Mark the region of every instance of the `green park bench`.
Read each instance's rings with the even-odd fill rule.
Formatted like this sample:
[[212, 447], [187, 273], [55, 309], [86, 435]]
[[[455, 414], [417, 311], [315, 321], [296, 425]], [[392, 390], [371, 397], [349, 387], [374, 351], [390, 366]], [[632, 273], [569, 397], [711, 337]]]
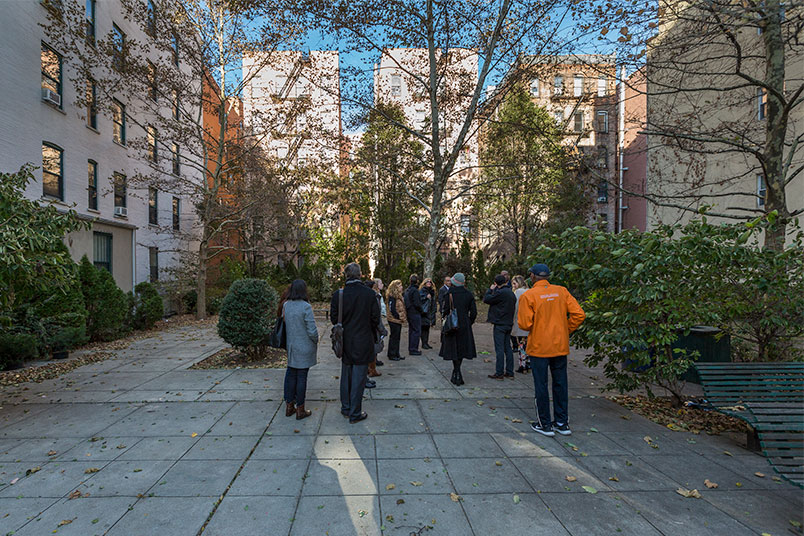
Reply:
[[804, 363], [788, 362], [772, 363], [698, 363], [694, 365], [700, 378], [706, 400], [717, 411], [741, 419], [750, 425], [753, 431], [748, 434], [748, 447], [757, 450], [761, 450], [777, 473], [799, 487], [804, 487]]

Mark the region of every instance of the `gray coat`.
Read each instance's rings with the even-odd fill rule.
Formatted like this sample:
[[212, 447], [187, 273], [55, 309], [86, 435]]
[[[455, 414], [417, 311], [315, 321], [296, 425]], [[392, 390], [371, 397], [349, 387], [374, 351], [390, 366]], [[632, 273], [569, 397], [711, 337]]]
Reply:
[[288, 366], [294, 368], [309, 368], [317, 363], [318, 333], [312, 308], [308, 302], [301, 300], [293, 300], [284, 302], [284, 316], [287, 339]]

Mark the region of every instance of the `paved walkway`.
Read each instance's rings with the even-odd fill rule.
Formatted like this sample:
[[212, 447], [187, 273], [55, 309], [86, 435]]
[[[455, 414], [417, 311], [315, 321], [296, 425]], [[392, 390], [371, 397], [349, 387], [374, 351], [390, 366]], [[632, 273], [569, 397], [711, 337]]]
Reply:
[[[448, 380], [451, 369], [433, 350], [398, 363], [386, 362], [377, 390], [367, 391], [368, 420], [352, 426], [340, 415], [337, 395], [339, 364], [323, 340], [318, 364], [311, 373], [308, 395], [313, 417], [299, 422], [280, 413], [283, 370], [186, 370], [189, 365], [223, 347], [211, 329], [182, 328], [136, 342], [107, 361], [83, 367], [59, 379], [0, 390], [0, 535], [196, 535], [207, 520], [205, 535], [459, 535], [707, 535], [790, 534], [791, 521], [802, 521], [804, 493], [788, 484], [776, 482], [764, 458], [744, 450], [730, 439], [671, 432], [601, 397], [593, 375], [575, 355], [570, 369], [572, 437], [545, 438], [532, 433], [527, 422], [533, 418], [532, 380], [524, 375], [502, 382], [485, 378], [493, 369], [490, 353], [466, 365], [466, 385], [456, 389]], [[477, 325], [479, 348], [490, 352], [490, 326]], [[699, 489], [703, 499], [684, 498], [674, 491], [680, 487]], [[720, 486], [707, 490], [705, 478]]]

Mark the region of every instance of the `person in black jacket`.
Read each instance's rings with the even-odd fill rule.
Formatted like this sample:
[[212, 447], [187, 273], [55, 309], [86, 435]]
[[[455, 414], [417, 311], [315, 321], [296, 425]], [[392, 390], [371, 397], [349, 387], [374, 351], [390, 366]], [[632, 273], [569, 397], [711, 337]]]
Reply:
[[346, 284], [344, 288], [335, 292], [331, 300], [330, 319], [333, 324], [338, 323], [340, 292], [343, 298], [342, 322], [343, 328], [343, 354], [340, 381], [341, 413], [353, 423], [367, 419], [367, 414], [362, 411], [362, 400], [367, 378], [368, 364], [376, 357], [375, 348], [376, 336], [380, 323], [380, 307], [374, 291], [360, 282], [361, 272], [359, 264], [351, 263], [345, 269]]
[[414, 356], [421, 355], [419, 348], [419, 343], [421, 335], [421, 326], [423, 309], [418, 287], [419, 280], [417, 275], [410, 275], [409, 282], [409, 286], [404, 295], [404, 300], [408, 322], [409, 355]]
[[430, 278], [426, 278], [422, 283], [419, 289], [423, 312], [421, 318], [421, 337], [422, 349], [433, 349], [429, 344], [429, 336], [431, 326], [435, 325], [437, 304], [436, 303], [434, 284]]
[[477, 310], [473, 294], [465, 288], [465, 275], [457, 272], [452, 278], [452, 285], [444, 300], [445, 307], [444, 312], [446, 318], [453, 308], [457, 311], [458, 325], [457, 331], [443, 334], [439, 355], [445, 360], [451, 360], [453, 364], [453, 371], [451, 382], [456, 385], [463, 385], [464, 381], [461, 372], [461, 364], [464, 359], [472, 359], [477, 356], [475, 343], [472, 328], [477, 316]]
[[452, 284], [450, 276], [445, 276], [442, 287], [438, 291], [438, 311], [443, 319], [444, 313], [444, 299], [447, 295], [450, 289]]
[[505, 377], [514, 378], [513, 367], [513, 350], [511, 346], [511, 334], [517, 302], [515, 294], [508, 285], [504, 275], [500, 274], [495, 277], [494, 282], [484, 295], [483, 301], [489, 305], [488, 317], [487, 321], [494, 325], [493, 335], [496, 358], [496, 373], [488, 377], [501, 380]]

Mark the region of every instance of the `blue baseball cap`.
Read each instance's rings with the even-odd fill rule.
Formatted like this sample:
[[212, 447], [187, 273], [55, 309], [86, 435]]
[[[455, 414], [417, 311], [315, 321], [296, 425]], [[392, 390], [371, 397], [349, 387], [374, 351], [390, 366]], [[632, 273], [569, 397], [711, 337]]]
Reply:
[[539, 263], [541, 264], [536, 264], [529, 269], [529, 272], [537, 276], [542, 277], [547, 277], [550, 275], [550, 271], [547, 265]]

